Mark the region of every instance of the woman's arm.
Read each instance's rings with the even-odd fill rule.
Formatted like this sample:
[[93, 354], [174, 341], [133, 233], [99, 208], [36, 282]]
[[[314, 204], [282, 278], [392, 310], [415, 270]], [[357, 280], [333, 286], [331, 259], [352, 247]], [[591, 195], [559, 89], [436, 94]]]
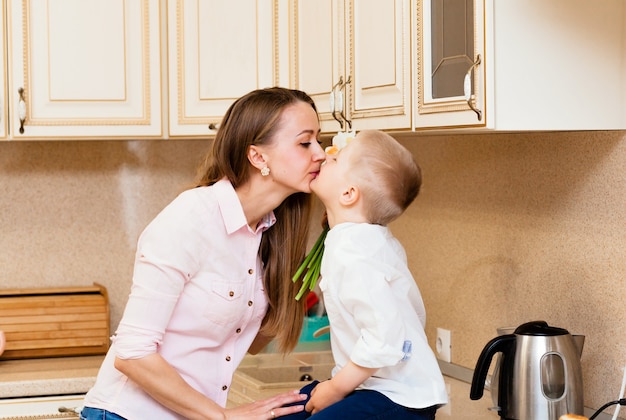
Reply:
[[265, 420], [273, 416], [278, 417], [303, 410], [303, 405], [287, 407], [282, 407], [283, 405], [304, 400], [307, 396], [296, 391], [282, 394], [260, 401], [230, 409], [223, 408], [187, 384], [173, 367], [157, 354], [153, 354], [137, 359], [115, 359], [115, 368], [135, 382], [154, 399], [166, 407], [188, 419], [261, 419]]

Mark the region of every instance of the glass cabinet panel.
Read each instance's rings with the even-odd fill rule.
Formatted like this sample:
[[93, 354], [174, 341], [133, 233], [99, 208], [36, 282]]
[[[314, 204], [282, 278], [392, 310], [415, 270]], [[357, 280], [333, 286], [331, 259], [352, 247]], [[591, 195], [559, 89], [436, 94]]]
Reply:
[[482, 107], [484, 103], [484, 67], [481, 63], [484, 57], [484, 32], [483, 21], [484, 5], [482, 0], [417, 0], [417, 52], [416, 91], [417, 105], [415, 109], [414, 126], [418, 128], [423, 127], [435, 127], [484, 126], [482, 115]]
[[460, 96], [464, 96], [463, 83], [464, 77], [474, 60], [474, 15], [473, 0], [431, 0], [431, 26], [432, 94], [432, 98], [444, 98]]

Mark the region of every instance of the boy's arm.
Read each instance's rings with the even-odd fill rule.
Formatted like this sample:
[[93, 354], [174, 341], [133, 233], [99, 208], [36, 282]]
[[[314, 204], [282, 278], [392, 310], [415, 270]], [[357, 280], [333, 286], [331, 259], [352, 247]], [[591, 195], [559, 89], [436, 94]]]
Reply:
[[315, 387], [311, 394], [311, 398], [305, 407], [306, 411], [315, 413], [341, 400], [355, 389], [378, 370], [377, 368], [368, 368], [357, 365], [350, 361], [347, 365], [342, 368], [332, 379], [322, 382]]

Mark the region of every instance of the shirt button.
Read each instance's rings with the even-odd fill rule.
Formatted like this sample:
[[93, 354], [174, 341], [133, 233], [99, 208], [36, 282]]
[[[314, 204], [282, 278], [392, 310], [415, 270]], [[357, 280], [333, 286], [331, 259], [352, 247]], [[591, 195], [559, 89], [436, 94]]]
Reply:
[[223, 385], [222, 388], [223, 391], [227, 390], [228, 387], [225, 385]]
[[230, 356], [226, 356], [225, 360], [227, 361], [231, 361], [231, 357]]
[[253, 305], [253, 301], [248, 301], [248, 306], [252, 306]]
[[241, 328], [237, 328], [236, 332], [237, 334], [241, 333]]
[[252, 275], [254, 271], [253, 269], [249, 269], [248, 272], [248, 274]]
[[230, 297], [233, 297], [234, 295], [234, 291], [230, 291], [229, 294]]

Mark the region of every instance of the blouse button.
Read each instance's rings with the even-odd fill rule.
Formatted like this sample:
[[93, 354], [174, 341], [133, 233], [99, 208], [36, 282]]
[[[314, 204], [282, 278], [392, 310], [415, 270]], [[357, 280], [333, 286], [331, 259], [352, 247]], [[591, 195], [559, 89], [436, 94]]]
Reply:
[[253, 305], [253, 301], [248, 301], [248, 306], [252, 306]]
[[237, 334], [241, 333], [241, 328], [237, 328], [236, 332]]
[[248, 274], [252, 275], [254, 271], [253, 269], [249, 269], [248, 272]]
[[233, 297], [234, 295], [234, 291], [230, 291], [229, 294], [230, 297]]
[[228, 387], [225, 385], [223, 385], [222, 388], [223, 391], [227, 390]]
[[227, 361], [231, 361], [231, 357], [230, 356], [226, 356], [225, 360]]

